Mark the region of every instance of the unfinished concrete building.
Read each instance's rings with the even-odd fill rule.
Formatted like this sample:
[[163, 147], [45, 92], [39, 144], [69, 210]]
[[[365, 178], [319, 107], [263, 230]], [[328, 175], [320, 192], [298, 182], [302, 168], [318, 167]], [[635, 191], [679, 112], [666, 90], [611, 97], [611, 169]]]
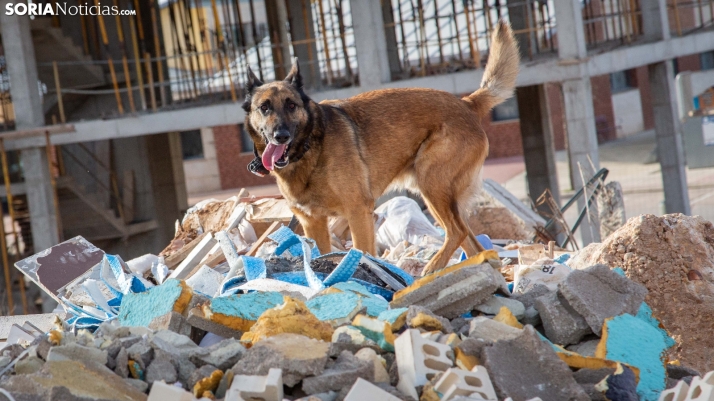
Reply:
[[[284, 78], [292, 57], [299, 57], [308, 93], [316, 100], [344, 98], [372, 89], [403, 87], [429, 87], [462, 96], [478, 88], [488, 54], [490, 30], [499, 17], [509, 21], [517, 33], [523, 58], [515, 100], [499, 107], [485, 125], [494, 155], [524, 154], [530, 193], [535, 198], [548, 188], [558, 197], [553, 151], [567, 147], [573, 189], [582, 187], [578, 164], [599, 167], [598, 142], [641, 128], [655, 128], [667, 211], [689, 213], [684, 159], [674, 91], [675, 70], [714, 67], [714, 1], [640, 0], [494, 0], [472, 1], [442, 0], [200, 0], [118, 0], [118, 8], [134, 15], [98, 16], [88, 15], [0, 16], [4, 60], [0, 98], [2, 141], [8, 159], [2, 192], [15, 223], [6, 235], [12, 253], [31, 254], [79, 234], [108, 252], [133, 257], [160, 249], [173, 237], [174, 223], [187, 208], [187, 188], [204, 191], [265, 184], [271, 181], [250, 175], [244, 166], [253, 158], [252, 145], [241, 128], [245, 113], [240, 107], [247, 63], [264, 80]], [[615, 100], [610, 90], [621, 86], [639, 90]], [[626, 108], [635, 103], [639, 106], [639, 118]], [[594, 240], [583, 230], [584, 242]]]

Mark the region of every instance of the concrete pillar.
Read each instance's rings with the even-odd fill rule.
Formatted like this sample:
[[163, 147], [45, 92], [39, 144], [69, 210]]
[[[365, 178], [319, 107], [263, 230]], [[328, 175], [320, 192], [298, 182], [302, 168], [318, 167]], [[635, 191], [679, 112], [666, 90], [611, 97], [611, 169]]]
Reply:
[[642, 11], [643, 40], [666, 40], [670, 38], [671, 34], [669, 28], [666, 0], [641, 0], [640, 4]]
[[303, 78], [303, 83], [306, 88], [319, 88], [321, 83], [320, 68], [318, 58], [318, 52], [315, 40], [316, 37], [314, 28], [314, 24], [309, 0], [288, 0], [287, 3], [290, 19], [290, 25], [291, 35], [293, 42], [297, 42], [311, 39], [312, 41], [308, 43], [294, 44], [293, 49], [295, 56], [299, 58], [301, 74]]
[[273, 45], [273, 58], [275, 62], [275, 69], [276, 79], [282, 79], [286, 76], [291, 64], [290, 42], [289, 41], [286, 24], [288, 20], [287, 15], [287, 9], [284, 0], [266, 0], [265, 3], [270, 35], [270, 40]]
[[391, 81], [390, 69], [384, 25], [380, 0], [350, 0], [350, 4], [358, 64], [360, 87], [367, 89]]
[[[585, 180], [589, 179], [591, 161], [596, 170], [600, 168], [599, 163], [597, 133], [596, 128], [591, 84], [589, 71], [585, 65], [581, 64], [580, 78], [562, 82], [569, 163], [571, 185], [574, 190], [583, 187], [579, 165], [582, 166]], [[587, 52], [580, 0], [556, 0], [555, 5], [555, 12], [558, 23], [558, 47], [560, 60], [577, 61], [584, 61]], [[599, 224], [596, 220], [589, 224], [587, 217], [581, 225], [579, 230], [583, 246], [600, 240], [599, 231]], [[582, 197], [578, 202], [578, 209], [582, 210], [585, 206], [586, 197]]]
[[402, 68], [397, 45], [397, 38], [395, 28], [393, 24], [395, 23], [393, 10], [391, 1], [382, 1], [382, 12], [385, 28], [385, 37], [387, 49], [388, 60], [390, 68], [390, 75], [393, 76], [400, 74], [402, 70]]
[[[516, 92], [518, 102], [520, 126], [530, 196], [535, 205], [538, 197], [547, 189], [549, 189], [559, 204], [559, 191], [555, 161], [555, 151], [548, 104], [544, 84], [525, 87], [519, 87]], [[544, 207], [540, 210], [547, 213], [550, 208]]]
[[676, 213], [691, 214], [688, 192], [680, 122], [677, 117], [677, 109], [672, 61], [665, 61], [648, 65], [649, 81], [652, 97], [655, 130], [657, 141], [657, 152], [661, 167], [665, 202], [665, 209], [667, 213]]
[[[38, 77], [33, 44], [29, 25], [30, 19], [26, 16], [6, 16], [3, 11], [0, 15], [0, 28], [2, 33], [4, 53], [11, 84], [10, 88], [15, 116], [15, 125], [17, 129], [27, 129], [41, 126], [45, 124], [38, 83]], [[56, 216], [48, 164], [45, 148], [21, 150], [21, 162], [26, 183], [34, 246], [36, 252], [48, 248], [59, 242]], [[7, 1], [2, 1], [3, 10]]]
[[[14, 109], [16, 129], [27, 129], [41, 126], [45, 123], [38, 83], [38, 76], [34, 50], [29, 24], [31, 20], [26, 16], [6, 16], [4, 10], [0, 15], [0, 28], [2, 35], [3, 48], [11, 86], [10, 90]], [[58, 227], [48, 162], [44, 148], [24, 149], [19, 153], [27, 190], [27, 197], [30, 215], [32, 234], [35, 252], [51, 247], [59, 242]], [[57, 304], [43, 292], [43, 312], [51, 312]], [[3, 11], [8, 0], [2, 0], [0, 4]]]

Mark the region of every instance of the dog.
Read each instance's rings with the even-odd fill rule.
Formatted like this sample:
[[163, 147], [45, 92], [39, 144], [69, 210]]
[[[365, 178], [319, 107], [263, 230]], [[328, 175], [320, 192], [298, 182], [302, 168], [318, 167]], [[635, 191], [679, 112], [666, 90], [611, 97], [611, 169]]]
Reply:
[[443, 91], [415, 88], [374, 90], [347, 99], [315, 102], [304, 93], [297, 58], [285, 80], [264, 84], [249, 70], [243, 107], [246, 112], [245, 127], [253, 141], [256, 158], [248, 168], [258, 175], [273, 174], [281, 192], [304, 229], [305, 235], [315, 240], [320, 253], [332, 251], [327, 217], [340, 215], [347, 219], [355, 248], [375, 255], [375, 230], [373, 216], [375, 200], [388, 190], [403, 188], [420, 192], [432, 215], [445, 231], [445, 240], [441, 248], [423, 269], [422, 275], [443, 269], [460, 245], [469, 258], [484, 250], [462, 218], [480, 186], [482, 167], [489, 150], [487, 137], [481, 126], [481, 120], [489, 114], [491, 109], [512, 96], [519, 67], [519, 50], [508, 22], [500, 21], [492, 35], [492, 45], [480, 88], [462, 99]]

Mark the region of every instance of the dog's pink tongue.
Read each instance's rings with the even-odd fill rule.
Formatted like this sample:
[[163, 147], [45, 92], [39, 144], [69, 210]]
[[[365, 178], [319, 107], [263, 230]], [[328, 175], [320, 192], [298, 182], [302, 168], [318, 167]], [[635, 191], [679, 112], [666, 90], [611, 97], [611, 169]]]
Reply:
[[282, 156], [285, 150], [287, 145], [275, 145], [269, 142], [266, 148], [262, 155], [262, 162], [264, 166], [267, 170], [272, 171], [274, 167], [275, 162], [279, 160]]

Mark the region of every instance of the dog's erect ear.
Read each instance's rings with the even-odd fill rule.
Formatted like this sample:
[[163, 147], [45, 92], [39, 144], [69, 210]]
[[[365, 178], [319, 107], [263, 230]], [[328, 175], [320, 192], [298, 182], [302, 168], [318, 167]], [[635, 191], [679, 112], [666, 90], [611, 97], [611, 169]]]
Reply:
[[262, 85], [263, 85], [263, 83], [253, 72], [249, 66], [247, 66], [247, 76], [246, 91], [250, 93], [252, 93], [254, 89]]
[[298, 58], [294, 56], [291, 69], [284, 81], [294, 86], [298, 89], [301, 89], [303, 85], [302, 78], [300, 73], [299, 68]]

